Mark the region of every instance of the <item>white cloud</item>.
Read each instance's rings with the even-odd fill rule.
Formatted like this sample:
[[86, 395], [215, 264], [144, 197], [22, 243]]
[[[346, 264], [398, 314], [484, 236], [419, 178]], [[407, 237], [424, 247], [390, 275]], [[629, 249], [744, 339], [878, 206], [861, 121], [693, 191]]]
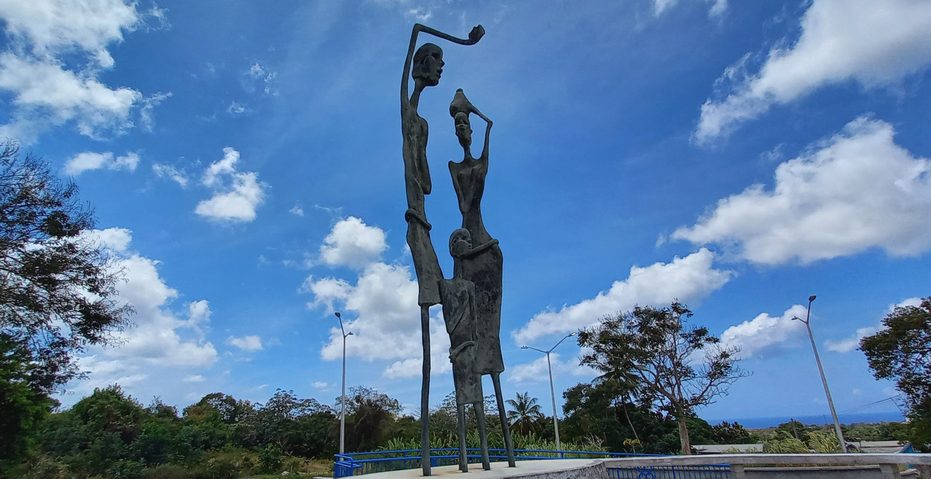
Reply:
[[224, 147], [224, 158], [209, 165], [204, 174], [202, 181], [204, 185], [213, 188], [214, 193], [211, 198], [199, 202], [195, 210], [198, 215], [214, 220], [237, 222], [252, 222], [256, 217], [256, 209], [264, 200], [264, 194], [263, 185], [258, 180], [257, 174], [253, 172], [237, 172], [236, 165], [240, 157], [240, 153], [231, 147]]
[[263, 349], [263, 345], [260, 337], [255, 335], [248, 335], [241, 337], [229, 337], [226, 342], [228, 344], [244, 351], [251, 352], [259, 351]]
[[101, 153], [91, 152], [83, 152], [76, 155], [67, 161], [64, 168], [67, 175], [77, 176], [84, 172], [98, 169], [135, 171], [140, 158], [137, 153], [131, 152], [122, 156], [114, 157], [113, 152], [105, 152]]
[[316, 390], [320, 391], [324, 391], [328, 390], [332, 387], [329, 383], [322, 381], [314, 381], [312, 385]]
[[699, 300], [725, 284], [732, 277], [732, 272], [712, 269], [713, 255], [709, 250], [703, 248], [683, 258], [676, 257], [669, 263], [658, 263], [645, 267], [632, 266], [627, 279], [614, 282], [609, 290], [600, 292], [594, 297], [572, 305], [564, 306], [557, 311], [546, 311], [535, 314], [526, 325], [512, 334], [517, 342], [525, 344], [543, 336], [554, 334], [563, 334], [594, 325], [607, 315], [629, 310], [637, 305], [658, 305], [669, 304], [674, 298], [686, 302]]
[[257, 62], [252, 64], [245, 74], [248, 80], [243, 83], [244, 89], [251, 93], [259, 89], [267, 95], [277, 95], [278, 93], [275, 83], [277, 72], [272, 71], [266, 67]]
[[[672, 8], [679, 4], [679, 0], [653, 0], [653, 5], [654, 15], [658, 17], [669, 11]], [[718, 17], [726, 11], [728, 3], [728, 0], [705, 0], [705, 3], [711, 3], [709, 10], [709, 16], [714, 17]]]
[[913, 155], [895, 143], [893, 127], [886, 122], [860, 117], [846, 126], [843, 131], [800, 156], [779, 165], [776, 170], [773, 190], [769, 191], [759, 184], [751, 186], [741, 193], [720, 200], [712, 211], [698, 220], [694, 226], [678, 228], [671, 237], [699, 244], [718, 243], [732, 248], [738, 257], [756, 263], [774, 265], [796, 260], [802, 263], [855, 254], [878, 246], [894, 257], [916, 255], [931, 249], [931, 230], [926, 222], [931, 215], [931, 161]]
[[112, 88], [99, 81], [100, 71], [114, 67], [114, 60], [107, 48], [112, 44], [122, 42], [124, 33], [133, 31], [150, 17], [164, 19], [164, 11], [156, 8], [149, 12], [137, 11], [136, 4], [117, 0], [97, 0], [76, 5], [73, 1], [58, 0], [14, 1], [0, 1], [0, 18], [9, 41], [8, 50], [0, 55], [0, 91], [12, 95], [10, 123], [0, 126], [2, 134], [19, 137], [22, 142], [32, 142], [48, 127], [73, 122], [81, 134], [94, 138], [120, 133], [133, 126], [132, 111], [140, 106], [141, 123], [148, 128], [152, 122], [151, 109], [168, 94], [159, 93], [147, 99], [137, 90], [127, 87]]
[[77, 381], [70, 386], [79, 391], [88, 392], [95, 388], [118, 382], [123, 386], [136, 385], [142, 388], [141, 379], [174, 381], [179, 369], [207, 368], [217, 360], [217, 353], [213, 345], [203, 337], [203, 332], [209, 325], [209, 306], [207, 301], [196, 301], [188, 304], [186, 318], [177, 314], [170, 305], [178, 296], [178, 292], [166, 284], [158, 271], [158, 262], [130, 250], [131, 232], [120, 227], [86, 232], [82, 236], [111, 251], [114, 271], [121, 271], [123, 279], [117, 286], [120, 301], [131, 306], [135, 312], [128, 327], [113, 334], [111, 347], [96, 346], [89, 349], [86, 355], [79, 358], [79, 367], [90, 374], [88, 379]]
[[337, 222], [324, 240], [324, 244], [320, 248], [320, 257], [325, 264], [333, 266], [347, 266], [355, 268], [360, 268], [378, 259], [387, 248], [385, 232], [378, 227], [366, 225], [361, 219], [351, 216]]
[[[366, 361], [390, 361], [383, 374], [389, 378], [412, 377], [420, 374], [422, 351], [420, 327], [420, 308], [417, 303], [418, 289], [409, 269], [405, 266], [373, 263], [364, 267], [354, 285], [341, 279], [327, 278], [316, 280], [309, 276], [301, 289], [314, 295], [311, 305], [326, 305], [328, 314], [325, 320], [330, 322], [329, 339], [320, 352], [324, 360], [339, 360], [342, 354], [342, 335], [336, 320], [330, 315], [334, 306], [342, 310], [345, 327], [354, 334], [347, 339], [347, 356], [359, 358]], [[435, 316], [430, 319], [432, 371], [436, 374], [450, 371], [448, 355], [449, 341], [442, 319]]]
[[858, 328], [853, 336], [840, 340], [829, 340], [825, 341], [826, 348], [831, 351], [841, 353], [846, 353], [856, 350], [859, 346], [860, 339], [873, 334], [879, 330], [875, 327], [865, 327], [861, 328]]
[[[846, 338], [839, 340], [829, 340], [825, 341], [825, 346], [831, 351], [841, 353], [845, 353], [853, 351], [857, 349], [862, 338], [874, 334], [882, 329], [882, 324], [878, 322], [876, 326], [869, 326], [856, 329], [854, 334]], [[891, 313], [898, 307], [919, 306], [921, 302], [921, 298], [915, 297], [910, 297], [896, 304], [890, 305], [885, 314]]]
[[193, 375], [188, 375], [183, 378], [182, 381], [188, 383], [201, 383], [207, 380], [206, 379], [203, 375], [202, 375], [197, 374]]
[[241, 114], [249, 113], [250, 111], [246, 106], [233, 100], [227, 108], [227, 113], [233, 116], [243, 115]]
[[[94, 138], [120, 132], [133, 125], [130, 114], [134, 105], [143, 98], [141, 92], [128, 88], [112, 89], [99, 82], [94, 76], [87, 77], [65, 69], [55, 61], [22, 58], [8, 52], [0, 55], [0, 91], [4, 90], [13, 93], [14, 117], [20, 118], [27, 124], [37, 128], [42, 124], [60, 125], [73, 120], [81, 134]], [[23, 131], [22, 134], [38, 134], [33, 131]], [[44, 119], [38, 121], [35, 116]]]
[[87, 230], [82, 233], [82, 238], [90, 241], [93, 246], [106, 249], [113, 252], [119, 253], [123, 253], [127, 252], [129, 244], [131, 243], [132, 235], [130, 230], [123, 228], [110, 228], [102, 230]]
[[931, 63], [931, 2], [912, 0], [815, 0], [801, 18], [801, 34], [795, 43], [787, 47], [780, 45], [771, 49], [758, 73], [744, 75], [729, 88], [725, 88], [724, 98], [718, 101], [709, 99], [702, 106], [700, 120], [694, 138], [700, 143], [728, 134], [739, 124], [760, 116], [773, 105], [791, 102], [825, 86], [853, 80], [866, 89], [893, 85], [910, 75], [922, 70]]
[[295, 216], [302, 217], [304, 216], [304, 211], [302, 207], [298, 204], [295, 204], [289, 211], [289, 213]]
[[313, 301], [307, 307], [314, 308], [321, 305], [325, 305], [328, 313], [334, 312], [334, 304], [338, 301], [345, 301], [351, 292], [353, 287], [345, 280], [334, 278], [323, 278], [319, 280], [315, 280], [312, 275], [306, 278], [299, 291], [311, 293], [313, 297]]
[[158, 92], [148, 97], [144, 98], [142, 101], [142, 105], [139, 111], [139, 117], [141, 126], [147, 131], [151, 132], [154, 128], [155, 124], [153, 113], [154, 109], [160, 104], [172, 96], [171, 92], [164, 93], [162, 92]]
[[[517, 364], [508, 368], [508, 379], [517, 383], [536, 383], [548, 381], [548, 377], [549, 371], [545, 354], [528, 363]], [[560, 361], [560, 355], [554, 352], [550, 354], [554, 374], [570, 374], [577, 377], [584, 377], [591, 378], [598, 374], [593, 368], [579, 365], [579, 359], [574, 357], [569, 358], [564, 361]]]
[[797, 344], [803, 339], [805, 327], [801, 321], [791, 319], [795, 317], [804, 318], [807, 311], [803, 305], [793, 305], [780, 316], [771, 316], [766, 313], [762, 313], [750, 320], [728, 328], [721, 334], [720, 338], [723, 345], [730, 347], [736, 347], [740, 349], [739, 357], [746, 358], [763, 355], [776, 349]]
[[183, 188], [187, 187], [189, 181], [187, 175], [173, 166], [160, 163], [156, 163], [152, 165], [152, 169], [158, 178], [167, 178], [175, 182]]

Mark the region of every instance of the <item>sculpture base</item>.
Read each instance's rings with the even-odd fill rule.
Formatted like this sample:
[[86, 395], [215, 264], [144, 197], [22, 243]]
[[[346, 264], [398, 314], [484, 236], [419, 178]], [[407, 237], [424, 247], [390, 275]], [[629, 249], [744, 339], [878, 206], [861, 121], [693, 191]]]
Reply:
[[[458, 469], [458, 465], [436, 467], [432, 469], [432, 477], [470, 479], [524, 478], [547, 479], [608, 479], [607, 472], [601, 460], [597, 459], [554, 459], [552, 460], [518, 461], [516, 468], [508, 468], [506, 462], [491, 462], [491, 470], [486, 471], [481, 468], [481, 464], [470, 464], [469, 473], [463, 473]], [[369, 474], [364, 475], [365, 479], [410, 479], [423, 477], [421, 469], [410, 469], [406, 470]]]

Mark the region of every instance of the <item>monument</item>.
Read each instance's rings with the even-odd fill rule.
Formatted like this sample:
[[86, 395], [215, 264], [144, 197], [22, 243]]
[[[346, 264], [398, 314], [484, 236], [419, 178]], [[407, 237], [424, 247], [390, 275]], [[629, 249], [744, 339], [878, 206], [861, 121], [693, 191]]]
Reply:
[[[420, 24], [414, 24], [401, 81], [401, 111], [402, 147], [407, 208], [404, 216], [407, 223], [407, 242], [410, 248], [418, 284], [418, 303], [420, 307], [423, 354], [421, 405], [422, 470], [425, 476], [430, 476], [429, 411], [430, 358], [429, 307], [442, 303], [447, 332], [450, 336], [460, 442], [460, 471], [469, 470], [465, 442], [464, 407], [472, 403], [479, 418], [483, 468], [489, 469], [481, 381], [483, 375], [490, 375], [494, 386], [509, 466], [516, 466], [500, 383], [500, 374], [504, 369], [500, 346], [500, 323], [503, 257], [497, 241], [485, 230], [480, 207], [487, 171], [491, 121], [470, 103], [461, 89], [457, 90], [450, 107], [457, 136], [464, 152], [463, 161], [448, 163], [462, 216], [462, 228], [452, 233], [449, 252], [454, 258], [454, 276], [448, 280], [443, 276], [430, 235], [432, 227], [425, 212], [425, 197], [432, 192], [432, 183], [427, 158], [428, 122], [418, 114], [419, 99], [425, 88], [438, 85], [445, 64], [442, 49], [433, 43], [425, 43], [414, 51], [421, 32], [461, 45], [474, 45], [484, 36], [482, 25], [474, 27], [467, 38], [458, 38]], [[472, 156], [470, 114], [475, 114], [486, 122], [484, 148], [478, 159]], [[413, 92], [409, 88], [409, 77], [414, 80]]]

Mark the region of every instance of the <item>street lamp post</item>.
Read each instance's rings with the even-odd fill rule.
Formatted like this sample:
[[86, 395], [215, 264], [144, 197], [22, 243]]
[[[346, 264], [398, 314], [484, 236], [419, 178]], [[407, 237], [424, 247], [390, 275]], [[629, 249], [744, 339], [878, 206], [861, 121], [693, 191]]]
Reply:
[[816, 295], [811, 295], [808, 299], [808, 306], [805, 321], [795, 316], [791, 319], [798, 320], [804, 323], [806, 327], [825, 392], [830, 411], [832, 415], [836, 437], [838, 441], [842, 452], [846, 452], [846, 443], [842, 433], [838, 417], [836, 412], [823, 368], [810, 325], [810, 312], [812, 302], [816, 299]]
[[548, 350], [544, 350], [529, 346], [521, 346], [521, 349], [531, 349], [542, 353], [546, 355], [549, 375], [549, 380], [551, 392], [554, 431], [555, 435], [556, 449], [561, 451], [561, 445], [558, 426], [558, 418], [556, 405], [555, 394], [552, 371], [550, 356], [550, 353], [554, 350], [566, 339], [575, 335], [575, 333], [571, 333], [560, 339], [553, 347]]
[[343, 339], [342, 346], [342, 376], [340, 418], [340, 430], [339, 451], [340, 455], [345, 453], [345, 415], [346, 397], [345, 393], [346, 379], [346, 339], [348, 336], [353, 334], [351, 331], [347, 333], [343, 325], [340, 312], [335, 312], [334, 314], [339, 321]]

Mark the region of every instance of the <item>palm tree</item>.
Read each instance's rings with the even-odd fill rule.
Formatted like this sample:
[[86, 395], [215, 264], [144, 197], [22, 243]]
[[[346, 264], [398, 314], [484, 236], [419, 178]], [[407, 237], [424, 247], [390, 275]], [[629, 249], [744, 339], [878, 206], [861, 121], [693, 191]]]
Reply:
[[508, 399], [506, 402], [509, 407], [507, 414], [509, 424], [511, 428], [515, 428], [522, 434], [526, 434], [533, 430], [538, 421], [544, 417], [540, 406], [537, 399], [530, 397], [528, 392], [516, 394], [516, 399]]

